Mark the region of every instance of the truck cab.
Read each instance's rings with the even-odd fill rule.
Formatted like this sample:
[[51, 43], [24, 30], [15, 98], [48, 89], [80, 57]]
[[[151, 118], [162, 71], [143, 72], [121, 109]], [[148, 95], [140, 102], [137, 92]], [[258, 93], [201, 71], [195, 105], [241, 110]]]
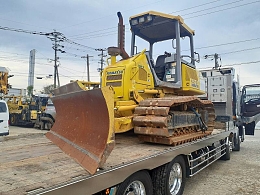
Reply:
[[255, 128], [256, 124], [260, 121], [260, 84], [250, 84], [252, 85], [247, 85], [243, 86], [242, 91], [241, 104], [241, 126], [244, 126], [245, 128], [245, 134], [248, 135], [254, 135]]

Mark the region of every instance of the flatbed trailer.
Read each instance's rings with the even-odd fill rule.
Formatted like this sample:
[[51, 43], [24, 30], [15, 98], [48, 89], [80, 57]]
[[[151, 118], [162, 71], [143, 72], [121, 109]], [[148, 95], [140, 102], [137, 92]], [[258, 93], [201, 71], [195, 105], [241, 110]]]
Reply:
[[[212, 135], [190, 142], [175, 146], [169, 146], [145, 143], [138, 140], [136, 135], [129, 133], [116, 135], [116, 146], [107, 160], [104, 166], [96, 174], [91, 175], [77, 163], [64, 153], [59, 148], [46, 138], [44, 134], [29, 134], [21, 136], [2, 137], [0, 141], [1, 152], [0, 157], [0, 195], [11, 194], [44, 194], [53, 195], [64, 194], [62, 195], [71, 194], [83, 195], [90, 194], [104, 194], [105, 189], [108, 193], [106, 194], [115, 194], [120, 184], [132, 175], [142, 171], [148, 172], [150, 174], [159, 167], [163, 166], [179, 156], [185, 160], [185, 168], [184, 172], [187, 177], [191, 177], [218, 159], [223, 158], [229, 161], [230, 155], [230, 147], [241, 143], [235, 141], [238, 137], [238, 130], [235, 128], [231, 130], [214, 130]], [[186, 182], [183, 177], [182, 186]], [[196, 154], [196, 159], [193, 154]]]

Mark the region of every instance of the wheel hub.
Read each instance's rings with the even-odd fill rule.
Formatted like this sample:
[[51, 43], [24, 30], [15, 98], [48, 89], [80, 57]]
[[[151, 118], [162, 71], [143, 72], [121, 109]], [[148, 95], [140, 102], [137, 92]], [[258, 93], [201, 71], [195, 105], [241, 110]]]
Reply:
[[171, 195], [175, 195], [178, 194], [179, 190], [180, 190], [182, 182], [182, 168], [180, 164], [178, 163], [174, 163], [171, 169], [169, 176], [169, 188]]
[[146, 193], [145, 188], [143, 183], [139, 181], [132, 181], [134, 182], [130, 183], [125, 192], [124, 195], [146, 195]]

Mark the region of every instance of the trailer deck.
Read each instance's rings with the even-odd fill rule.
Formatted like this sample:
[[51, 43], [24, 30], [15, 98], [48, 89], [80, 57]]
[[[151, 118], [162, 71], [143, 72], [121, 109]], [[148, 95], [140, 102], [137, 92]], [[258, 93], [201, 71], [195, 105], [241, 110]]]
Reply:
[[[98, 179], [99, 190], [105, 189], [108, 185], [113, 184], [127, 177], [126, 175], [137, 170], [144, 165], [149, 169], [153, 168], [168, 161], [175, 154], [187, 154], [193, 150], [205, 146], [210, 143], [213, 143], [211, 139], [218, 139], [215, 134], [202, 139], [173, 147], [163, 145], [144, 143], [139, 141], [135, 134], [128, 133], [128, 135], [120, 134], [116, 136], [116, 146], [107, 160], [104, 166], [96, 174], [92, 176], [77, 163], [59, 149], [59, 148], [46, 138], [44, 134], [28, 134], [21, 136], [5, 137], [3, 141], [0, 141], [1, 152], [0, 157], [0, 194], [43, 194], [47, 193], [52, 194], [59, 194], [70, 193], [69, 186], [75, 185], [73, 193], [80, 194], [84, 191], [80, 186], [88, 184], [88, 190], [83, 194], [91, 194], [97, 192], [97, 185], [95, 185]], [[218, 133], [219, 137], [223, 137], [228, 135], [231, 131], [223, 133]], [[117, 178], [112, 176], [117, 173]], [[201, 140], [205, 140], [202, 144]], [[78, 191], [74, 191], [76, 187]]]
[[[89, 176], [89, 174], [77, 163], [64, 153], [55, 145], [42, 134], [31, 134], [13, 137], [4, 141], [0, 142], [1, 151], [0, 158], [0, 173], [1, 177], [0, 190], [1, 194], [24, 194], [35, 189], [48, 188], [56, 184], [67, 182], [76, 178]], [[143, 144], [139, 142], [136, 136], [129, 139], [124, 136], [117, 136], [117, 142], [116, 146], [103, 169], [109, 169], [117, 165], [122, 164], [129, 163], [130, 159], [133, 161], [141, 157], [148, 156], [157, 152], [164, 150], [166, 146]]]

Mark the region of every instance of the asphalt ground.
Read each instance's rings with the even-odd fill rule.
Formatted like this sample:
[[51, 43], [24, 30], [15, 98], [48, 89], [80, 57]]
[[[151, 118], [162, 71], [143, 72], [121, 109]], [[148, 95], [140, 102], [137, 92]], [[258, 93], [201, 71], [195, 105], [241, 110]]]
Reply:
[[13, 136], [22, 135], [28, 134], [41, 133], [45, 133], [49, 131], [45, 130], [41, 130], [33, 128], [20, 127], [14, 126], [10, 126], [9, 132], [9, 136]]

